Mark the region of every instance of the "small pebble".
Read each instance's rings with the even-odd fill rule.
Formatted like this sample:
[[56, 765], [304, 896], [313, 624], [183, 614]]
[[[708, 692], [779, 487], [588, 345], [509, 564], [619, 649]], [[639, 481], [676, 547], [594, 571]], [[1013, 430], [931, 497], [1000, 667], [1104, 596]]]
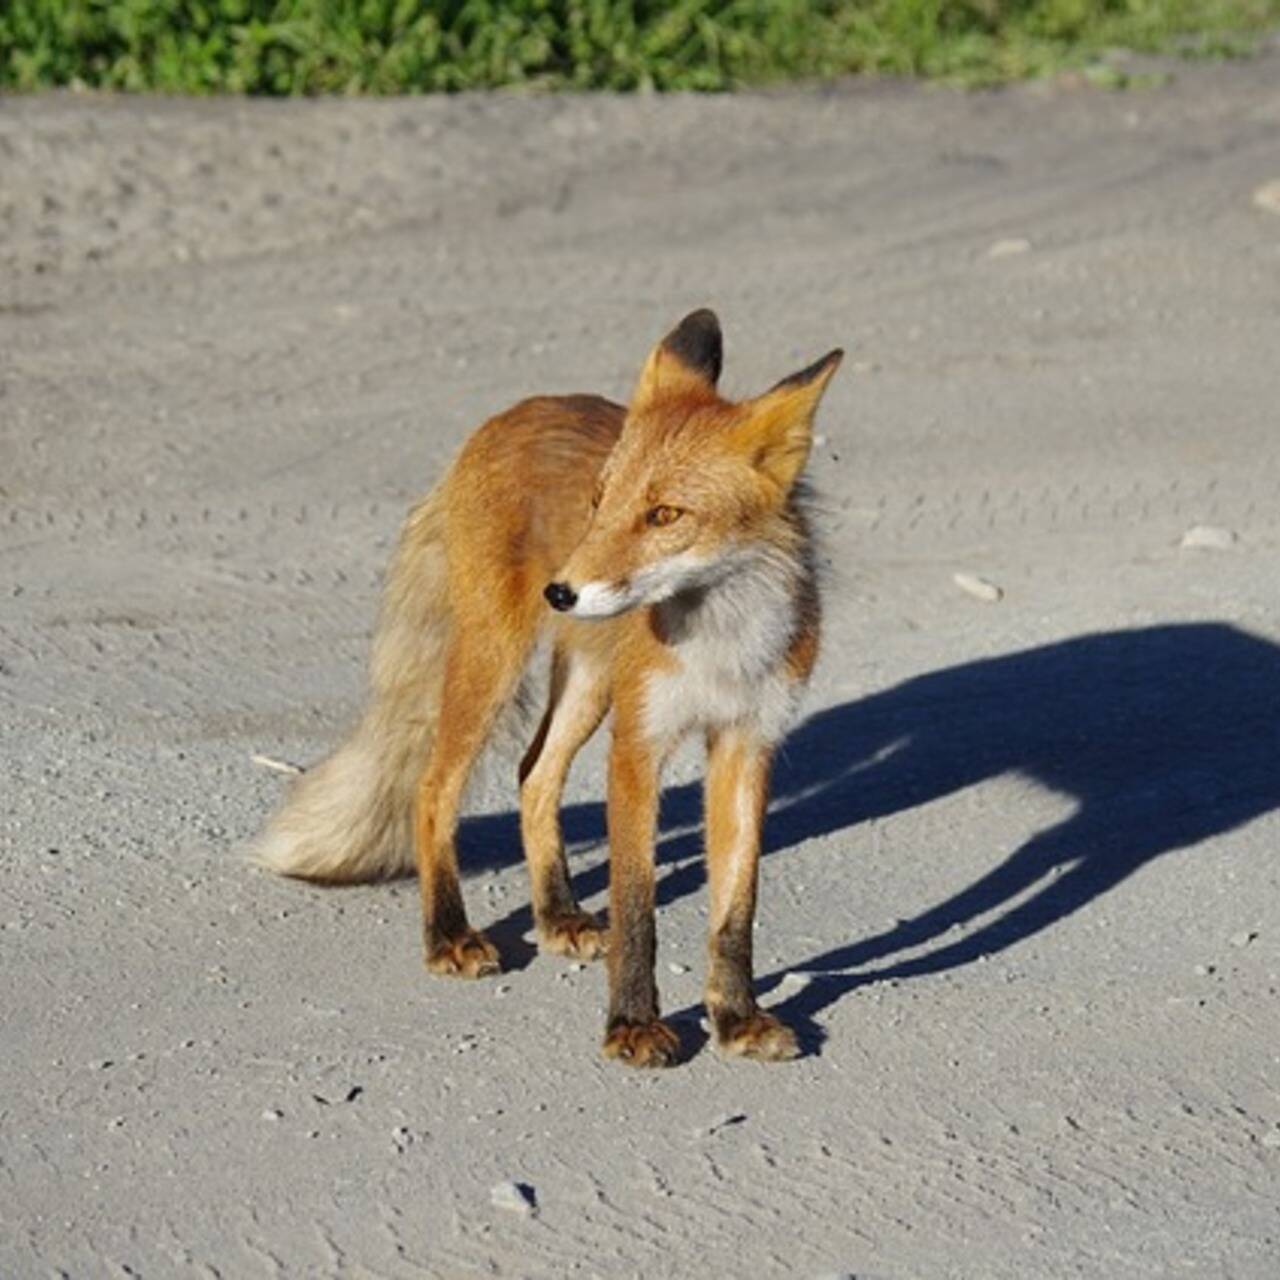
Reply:
[[507, 984], [499, 984], [494, 990], [495, 997], [502, 997], [508, 994], [512, 988]]
[[1209, 964], [1197, 964], [1194, 968], [1195, 975], [1203, 977], [1210, 976], [1215, 972], [1216, 966]]
[[512, 1181], [502, 1181], [491, 1188], [490, 1198], [493, 1206], [525, 1216], [532, 1216], [536, 1208], [534, 1190], [530, 1186]]
[[1280, 178], [1268, 182], [1257, 188], [1253, 196], [1253, 203], [1259, 208], [1275, 214], [1280, 214]]
[[1182, 537], [1180, 544], [1182, 548], [1224, 550], [1233, 546], [1237, 539], [1235, 532], [1223, 527], [1203, 525], [1196, 525], [1187, 530]]
[[782, 978], [782, 985], [795, 989], [803, 989], [810, 985], [813, 980], [814, 975], [806, 972], [794, 971], [788, 971]]
[[397, 1152], [402, 1153], [414, 1142], [414, 1137], [411, 1131], [405, 1126], [398, 1126], [392, 1132], [391, 1139], [393, 1145]]
[[251, 761], [259, 766], [275, 772], [292, 775], [300, 774], [305, 771], [299, 766], [291, 762], [280, 760], [263, 754], [255, 753], [250, 756]]
[[1280, 1147], [1280, 1129], [1272, 1129], [1263, 1134], [1260, 1141], [1263, 1146], [1274, 1149]]
[[1258, 937], [1257, 931], [1253, 930], [1242, 930], [1232, 935], [1230, 939], [1231, 945], [1238, 947], [1244, 947], [1248, 945]]
[[993, 259], [1022, 254], [1027, 252], [1032, 248], [1029, 239], [1017, 237], [1001, 239], [994, 242], [987, 250], [987, 257]]
[[690, 970], [689, 966], [678, 962], [670, 962], [668, 966], [669, 970], [672, 974], [679, 975], [687, 974]]
[[569, 971], [575, 973], [582, 972], [586, 967], [584, 963], [580, 962], [575, 962], [569, 965]]
[[262, 1113], [262, 1120], [275, 1121], [283, 1119], [284, 1113], [280, 1108], [265, 1108]]
[[953, 582], [962, 590], [979, 600], [989, 603], [999, 602], [1003, 596], [1003, 590], [995, 584], [979, 576], [967, 573], [961, 572], [953, 575]]

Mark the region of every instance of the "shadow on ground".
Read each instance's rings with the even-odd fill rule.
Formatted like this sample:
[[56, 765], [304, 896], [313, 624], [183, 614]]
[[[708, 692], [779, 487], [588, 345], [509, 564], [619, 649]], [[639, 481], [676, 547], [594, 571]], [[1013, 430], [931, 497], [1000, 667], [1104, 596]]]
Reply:
[[[777, 762], [765, 840], [768, 854], [917, 806], [1004, 773], [1024, 775], [1076, 801], [1070, 818], [1036, 834], [973, 884], [886, 932], [856, 939], [788, 968], [813, 975], [809, 984], [785, 1000], [777, 1012], [814, 1036], [814, 1015], [865, 982], [940, 972], [1006, 949], [1071, 914], [1161, 854], [1192, 846], [1280, 806], [1280, 648], [1227, 624], [1180, 624], [1085, 636], [938, 671], [813, 715], [789, 739]], [[673, 787], [663, 796], [658, 903], [674, 901], [702, 885], [699, 787]], [[469, 820], [464, 840], [483, 864], [518, 858], [519, 836], [514, 814]], [[565, 835], [570, 845], [604, 840], [603, 804], [566, 808]], [[583, 898], [606, 887], [607, 868], [602, 864], [574, 878]], [[857, 846], [832, 851], [849, 861], [848, 891], [851, 915], [857, 908]], [[498, 932], [529, 927], [519, 912], [498, 925]], [[767, 992], [781, 980], [782, 972], [763, 976], [757, 986]], [[921, 848], [916, 858], [938, 858], [938, 851]], [[925, 947], [911, 958], [891, 957]]]

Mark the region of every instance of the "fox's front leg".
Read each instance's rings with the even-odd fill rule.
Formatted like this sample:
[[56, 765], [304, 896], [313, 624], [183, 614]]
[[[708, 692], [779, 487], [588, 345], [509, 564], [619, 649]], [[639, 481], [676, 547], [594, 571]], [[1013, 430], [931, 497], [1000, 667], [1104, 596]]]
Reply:
[[610, 905], [608, 962], [609, 1006], [604, 1054], [638, 1066], [667, 1066], [675, 1062], [680, 1047], [677, 1035], [659, 1019], [658, 996], [655, 979], [654, 846], [658, 808], [660, 756], [624, 707], [618, 708], [610, 759], [607, 809], [610, 850]]
[[605, 950], [605, 934], [597, 919], [580, 909], [572, 892], [559, 821], [559, 807], [568, 771], [575, 755], [603, 719], [609, 700], [608, 670], [604, 663], [589, 653], [574, 652], [562, 644], [554, 653], [549, 708], [520, 768], [522, 840], [530, 875], [535, 924], [542, 948], [553, 953], [593, 960]]
[[768, 1060], [792, 1058], [798, 1052], [794, 1033], [773, 1016], [759, 1010], [754, 997], [752, 950], [761, 836], [767, 800], [770, 751], [747, 731], [733, 728], [719, 731], [710, 737], [706, 790], [706, 835], [710, 909], [709, 962], [705, 1001], [718, 1046], [724, 1053]]

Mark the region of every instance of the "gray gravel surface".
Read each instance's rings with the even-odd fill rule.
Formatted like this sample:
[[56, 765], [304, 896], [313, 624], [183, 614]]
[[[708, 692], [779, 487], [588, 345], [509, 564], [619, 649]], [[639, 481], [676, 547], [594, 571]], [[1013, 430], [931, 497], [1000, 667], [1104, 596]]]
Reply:
[[[0, 1226], [2, 1276], [479, 1276], [1274, 1277], [1280, 1249], [1280, 217], [1261, 193], [1280, 180], [1280, 55], [1178, 70], [1169, 86], [1125, 95], [1043, 86], [975, 96], [892, 84], [716, 98], [492, 97], [276, 104], [57, 96], [0, 100]], [[659, 981], [692, 1055], [668, 1074], [638, 1076], [599, 1059], [604, 973], [532, 954], [508, 760], [477, 782], [463, 844], [473, 916], [503, 943], [510, 971], [478, 985], [425, 976], [413, 883], [329, 892], [264, 878], [239, 857], [289, 781], [251, 758], [307, 763], [326, 751], [357, 710], [380, 573], [403, 511], [482, 418], [535, 390], [626, 394], [649, 344], [689, 308], [707, 303], [725, 322], [730, 393], [753, 393], [838, 343], [850, 354], [825, 403], [814, 465], [827, 572], [827, 644], [805, 723], [780, 761], [756, 945], [764, 1001], [800, 1026], [810, 1053], [787, 1066], [721, 1062], [698, 1030], [705, 912], [694, 755], [674, 768], [660, 851]], [[580, 894], [604, 902], [601, 742], [575, 771], [566, 821]]]

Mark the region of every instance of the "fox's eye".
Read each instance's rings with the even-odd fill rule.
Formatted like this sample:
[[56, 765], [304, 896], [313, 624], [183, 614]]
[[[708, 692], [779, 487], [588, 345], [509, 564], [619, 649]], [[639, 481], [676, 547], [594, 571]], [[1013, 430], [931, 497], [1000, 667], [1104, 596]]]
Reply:
[[650, 509], [646, 515], [646, 523], [652, 527], [661, 527], [669, 525], [679, 518], [682, 512], [679, 508], [666, 505], [659, 505]]

